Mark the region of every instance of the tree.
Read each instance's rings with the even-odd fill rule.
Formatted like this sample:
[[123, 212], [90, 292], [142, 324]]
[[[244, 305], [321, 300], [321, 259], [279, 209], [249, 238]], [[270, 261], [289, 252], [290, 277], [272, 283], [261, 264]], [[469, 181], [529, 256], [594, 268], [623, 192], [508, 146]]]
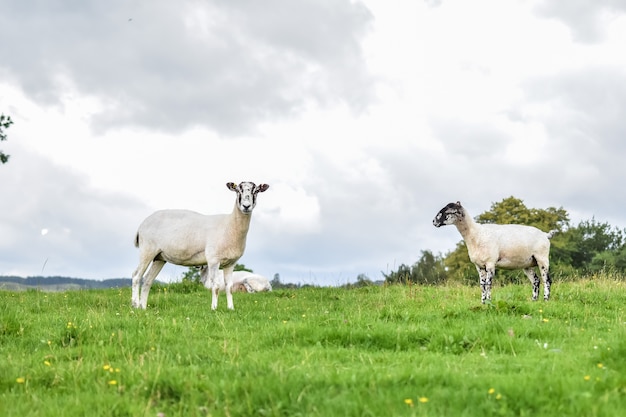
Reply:
[[374, 285], [373, 281], [366, 275], [362, 273], [361, 273], [356, 277], [357, 282], [352, 286], [357, 287], [363, 287], [370, 286]]
[[624, 271], [626, 251], [624, 247], [625, 240], [624, 232], [612, 227], [607, 223], [601, 223], [593, 219], [580, 222], [578, 226], [567, 230], [553, 238], [552, 262], [555, 266], [555, 271], [561, 270], [565, 273], [571, 273], [573, 268], [581, 274], [593, 272], [608, 268]]
[[[287, 283], [285, 283], [281, 282], [280, 275], [279, 273], [275, 273], [272, 280], [271, 279], [270, 284], [274, 290], [279, 289], [297, 289], [302, 287], [301, 284]], [[307, 286], [309, 285], [304, 285]]]
[[392, 271], [388, 274], [382, 273], [385, 278], [385, 282], [391, 284], [407, 284], [410, 280], [411, 272], [411, 268], [404, 264], [400, 264], [397, 271]]
[[[191, 266], [182, 274], [182, 281], [187, 282], [199, 284], [201, 283], [201, 276], [200, 267]], [[233, 271], [242, 271], [253, 272], [251, 269], [247, 268], [242, 264], [236, 264]]]
[[389, 274], [383, 274], [387, 283], [396, 284], [394, 283], [405, 284], [410, 283], [426, 285], [435, 285], [443, 283], [447, 280], [447, 273], [446, 268], [443, 262], [443, 257], [440, 255], [435, 256], [431, 251], [426, 250], [421, 252], [422, 254], [419, 260], [410, 267], [404, 264], [400, 264], [397, 271], [393, 271]]
[[612, 251], [604, 251], [597, 254], [593, 257], [589, 266], [588, 271], [592, 273], [604, 272], [613, 273], [617, 273], [621, 275], [626, 271], [626, 245], [618, 250]]
[[279, 288], [281, 285], [280, 277], [279, 273], [275, 273], [273, 278], [270, 283], [271, 284], [273, 288]]
[[522, 224], [536, 227], [547, 232], [554, 229], [562, 230], [569, 225], [569, 218], [568, 214], [562, 207], [557, 209], [553, 207], [543, 209], [527, 208], [522, 200], [511, 196], [497, 203], [493, 203], [490, 210], [480, 215], [476, 218], [477, 222], [482, 223], [513, 224]]
[[445, 282], [447, 278], [446, 268], [443, 262], [443, 259], [441, 255], [435, 256], [431, 251], [427, 250], [422, 252], [422, 255], [418, 261], [413, 265], [412, 272], [412, 279], [414, 283], [423, 284], [436, 285]]
[[236, 264], [234, 267], [234, 271], [246, 271], [252, 273], [253, 271], [252, 269], [248, 268], [243, 264]]
[[[9, 116], [5, 116], [4, 114], [0, 114], [0, 141], [4, 141], [8, 139], [7, 138], [5, 131], [7, 129], [14, 123]], [[3, 164], [8, 162], [10, 155], [5, 154], [4, 152], [0, 151], [0, 162]]]
[[182, 282], [200, 284], [200, 280], [201, 276], [200, 269], [199, 267], [188, 267], [188, 269], [183, 273], [182, 278]]

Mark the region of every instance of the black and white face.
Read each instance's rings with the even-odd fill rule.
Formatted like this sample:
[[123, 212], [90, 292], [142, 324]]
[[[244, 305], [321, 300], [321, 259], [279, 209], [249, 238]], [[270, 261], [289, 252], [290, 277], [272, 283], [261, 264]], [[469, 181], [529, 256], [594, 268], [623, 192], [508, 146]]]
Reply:
[[463, 208], [460, 202], [455, 203], [450, 203], [440, 210], [433, 220], [433, 225], [436, 227], [441, 227], [441, 226], [454, 224], [463, 218], [464, 214]]
[[227, 183], [227, 187], [231, 190], [237, 192], [237, 205], [240, 211], [245, 214], [250, 214], [255, 206], [258, 193], [266, 191], [270, 186], [266, 184], [255, 185], [253, 182], [244, 181], [237, 185], [237, 184], [231, 182]]

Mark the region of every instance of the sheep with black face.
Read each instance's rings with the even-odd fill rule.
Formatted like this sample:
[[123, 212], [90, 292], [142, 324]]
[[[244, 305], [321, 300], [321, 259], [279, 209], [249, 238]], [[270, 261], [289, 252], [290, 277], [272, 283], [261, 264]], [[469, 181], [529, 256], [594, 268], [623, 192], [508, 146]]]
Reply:
[[496, 267], [507, 269], [522, 269], [532, 284], [532, 300], [537, 300], [539, 295], [540, 280], [534, 268], [538, 266], [544, 285], [544, 300], [548, 300], [550, 296], [551, 279], [549, 273], [549, 262], [550, 240], [557, 230], [553, 230], [547, 233], [531, 226], [515, 224], [479, 224], [470, 216], [460, 202], [449, 204], [442, 208], [433, 220], [433, 226], [440, 227], [446, 225], [455, 225], [462, 236], [468, 249], [469, 258], [476, 267], [479, 274], [482, 294], [481, 299], [482, 303], [491, 299], [491, 289]]

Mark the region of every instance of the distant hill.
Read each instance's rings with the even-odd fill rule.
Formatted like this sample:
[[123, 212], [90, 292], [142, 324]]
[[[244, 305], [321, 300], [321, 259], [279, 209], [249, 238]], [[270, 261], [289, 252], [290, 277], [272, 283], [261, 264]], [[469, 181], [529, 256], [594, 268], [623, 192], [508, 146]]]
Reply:
[[100, 289], [113, 288], [130, 287], [132, 281], [128, 278], [106, 279], [101, 281], [57, 276], [49, 277], [39, 277], [41, 276], [23, 278], [15, 276], [0, 276], [0, 290], [11, 291], [23, 291], [31, 289], [35, 289], [45, 291], [60, 291], [90, 289]]

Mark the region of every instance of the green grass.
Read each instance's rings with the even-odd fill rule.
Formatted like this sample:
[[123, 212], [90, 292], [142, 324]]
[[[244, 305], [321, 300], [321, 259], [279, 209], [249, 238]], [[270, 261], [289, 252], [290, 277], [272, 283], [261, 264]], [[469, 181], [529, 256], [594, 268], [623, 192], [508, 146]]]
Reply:
[[227, 311], [223, 294], [217, 312], [210, 311], [210, 292], [204, 291], [181, 294], [166, 288], [152, 292], [146, 312], [130, 309], [130, 290], [96, 290], [60, 293], [26, 292], [0, 292], [0, 416], [248, 416], [620, 416], [626, 409], [626, 284], [622, 281], [601, 279], [555, 284], [551, 302], [530, 302], [530, 285], [510, 285], [493, 288], [494, 304], [481, 306], [479, 288], [460, 286], [428, 287], [307, 288], [256, 294], [235, 294], [236, 311]]

